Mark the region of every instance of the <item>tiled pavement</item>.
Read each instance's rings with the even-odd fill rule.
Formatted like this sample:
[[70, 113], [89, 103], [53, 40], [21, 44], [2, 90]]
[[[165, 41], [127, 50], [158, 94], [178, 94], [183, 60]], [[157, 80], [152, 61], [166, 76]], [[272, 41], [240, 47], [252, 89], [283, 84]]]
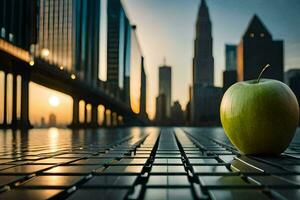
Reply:
[[133, 128], [129, 129], [100, 129], [94, 132], [72, 132], [68, 130], [51, 130], [47, 132], [40, 130], [34, 130], [33, 133], [0, 132], [0, 199], [106, 199], [144, 199], [151, 200], [168, 199], [172, 200], [207, 199], [300, 199], [300, 131], [296, 136], [286, 152], [279, 157], [264, 157], [244, 156], [240, 155], [227, 139], [221, 128]]

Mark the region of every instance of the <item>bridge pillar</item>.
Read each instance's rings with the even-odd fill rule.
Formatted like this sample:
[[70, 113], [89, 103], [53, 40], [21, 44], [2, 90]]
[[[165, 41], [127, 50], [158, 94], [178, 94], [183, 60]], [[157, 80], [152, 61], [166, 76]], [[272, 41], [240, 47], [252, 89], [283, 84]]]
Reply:
[[13, 74], [13, 86], [12, 84], [13, 89], [12, 104], [12, 120], [11, 124], [12, 128], [17, 128], [18, 124], [17, 113], [17, 75], [15, 74]]
[[106, 109], [104, 106], [103, 117], [103, 121], [102, 126], [105, 127], [107, 126], [107, 118]]
[[91, 126], [95, 128], [98, 127], [98, 105], [96, 104], [92, 104], [92, 108], [90, 109], [92, 109], [91, 114]]
[[26, 129], [30, 128], [32, 127], [29, 121], [29, 79], [28, 75], [24, 75], [22, 76], [21, 87], [21, 118], [20, 122], [21, 128]]
[[77, 97], [73, 97], [73, 111], [72, 122], [71, 127], [78, 127], [79, 125], [79, 98]]
[[117, 121], [119, 126], [123, 125], [123, 117], [120, 115], [119, 114], [117, 119], [119, 119]]
[[112, 125], [112, 117], [111, 110], [109, 109], [105, 109], [105, 116], [106, 116], [105, 120], [106, 124], [104, 124], [108, 127], [111, 127]]
[[4, 72], [4, 94], [3, 98], [4, 98], [3, 100], [4, 104], [3, 117], [3, 125], [5, 129], [7, 126], [7, 74], [8, 73]]
[[117, 126], [117, 113], [115, 112], [111, 112], [111, 124], [113, 127]]
[[84, 123], [83, 123], [85, 127], [88, 123], [88, 119], [87, 121], [88, 117], [88, 113], [87, 106], [88, 104], [89, 103], [85, 102], [84, 109]]

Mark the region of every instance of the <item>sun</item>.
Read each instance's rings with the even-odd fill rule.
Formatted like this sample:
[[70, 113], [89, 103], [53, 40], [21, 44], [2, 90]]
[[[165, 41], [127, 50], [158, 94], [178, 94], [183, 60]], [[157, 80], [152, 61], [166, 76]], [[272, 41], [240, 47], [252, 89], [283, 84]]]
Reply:
[[58, 97], [56, 96], [51, 96], [49, 99], [49, 105], [53, 107], [57, 107], [60, 103], [60, 101]]

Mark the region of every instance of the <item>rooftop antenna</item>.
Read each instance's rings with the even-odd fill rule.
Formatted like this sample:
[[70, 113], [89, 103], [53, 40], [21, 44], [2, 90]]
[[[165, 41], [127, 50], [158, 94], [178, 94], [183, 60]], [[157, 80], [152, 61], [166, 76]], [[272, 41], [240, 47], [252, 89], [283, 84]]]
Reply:
[[163, 61], [163, 65], [166, 66], [166, 57], [164, 55]]

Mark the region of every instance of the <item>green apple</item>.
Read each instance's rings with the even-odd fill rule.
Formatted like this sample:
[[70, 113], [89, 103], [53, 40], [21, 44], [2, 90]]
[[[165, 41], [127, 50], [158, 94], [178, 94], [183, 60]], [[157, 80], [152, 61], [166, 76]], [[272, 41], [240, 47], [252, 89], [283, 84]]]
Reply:
[[232, 143], [240, 151], [244, 154], [280, 154], [287, 148], [293, 137], [298, 124], [299, 116], [299, 108], [297, 100], [294, 94], [290, 88], [280, 81], [269, 79], [260, 79], [261, 74], [257, 80], [253, 80], [235, 83], [225, 93], [222, 99], [220, 110], [221, 123], [228, 137]]

